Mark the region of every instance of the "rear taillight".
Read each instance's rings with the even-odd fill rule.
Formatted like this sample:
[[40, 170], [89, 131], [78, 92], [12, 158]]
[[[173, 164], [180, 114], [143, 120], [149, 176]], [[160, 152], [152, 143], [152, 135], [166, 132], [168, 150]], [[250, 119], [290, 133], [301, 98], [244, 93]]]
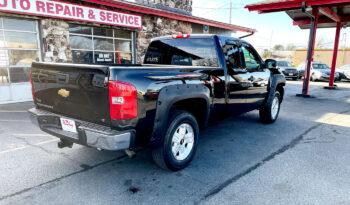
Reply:
[[32, 73], [30, 73], [30, 77], [31, 91], [33, 100], [35, 101], [34, 92], [34, 87], [32, 77]]
[[118, 119], [116, 120], [125, 119], [129, 119], [136, 118], [137, 116], [137, 95], [136, 88], [132, 85], [127, 83], [115, 81], [110, 81], [108, 85], [109, 85], [109, 95], [110, 111], [110, 115], [111, 119]]

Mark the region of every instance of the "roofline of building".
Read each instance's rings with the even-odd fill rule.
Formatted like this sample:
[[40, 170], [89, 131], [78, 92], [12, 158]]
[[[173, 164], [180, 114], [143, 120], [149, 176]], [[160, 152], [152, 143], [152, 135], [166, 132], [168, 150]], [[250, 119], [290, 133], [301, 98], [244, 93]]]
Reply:
[[150, 7], [148, 7], [145, 5], [129, 2], [113, 0], [83, 0], [83, 1], [92, 3], [102, 5], [108, 6], [116, 8], [128, 10], [140, 13], [148, 14], [165, 17], [178, 20], [194, 23], [206, 25], [219, 28], [244, 32], [250, 33], [254, 33], [257, 31], [254, 29], [240, 26], [221, 22], [207, 19], [188, 15], [176, 13], [171, 11], [164, 10]]
[[306, 2], [306, 6], [327, 6], [345, 3], [346, 3], [350, 2], [347, 0], [297, 0], [290, 0], [288, 1], [271, 2], [271, 3], [266, 2], [262, 2], [248, 5], [244, 6], [250, 11], [257, 11], [261, 13], [265, 13], [279, 11], [283, 11], [292, 9], [301, 8], [302, 4], [302, 2]]

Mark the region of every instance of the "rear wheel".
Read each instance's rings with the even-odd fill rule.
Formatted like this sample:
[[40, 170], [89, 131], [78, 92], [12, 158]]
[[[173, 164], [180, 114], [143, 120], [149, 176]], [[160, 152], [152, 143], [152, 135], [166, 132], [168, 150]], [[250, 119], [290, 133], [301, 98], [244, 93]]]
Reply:
[[276, 121], [278, 117], [280, 109], [281, 99], [280, 93], [277, 91], [276, 91], [273, 98], [268, 102], [259, 110], [260, 120], [264, 123], [272, 123]]
[[175, 171], [185, 168], [192, 160], [195, 154], [197, 147], [198, 142], [199, 130], [198, 124], [194, 116], [188, 112], [184, 111], [180, 111], [176, 110], [171, 114], [163, 144], [158, 148], [152, 150], [153, 159], [157, 165], [164, 169]]

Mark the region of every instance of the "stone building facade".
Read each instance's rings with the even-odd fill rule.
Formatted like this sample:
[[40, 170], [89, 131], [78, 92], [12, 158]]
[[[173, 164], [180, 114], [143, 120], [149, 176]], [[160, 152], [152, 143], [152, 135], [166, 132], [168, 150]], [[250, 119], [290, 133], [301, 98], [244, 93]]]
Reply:
[[54, 19], [43, 19], [41, 22], [42, 34], [44, 58], [43, 60], [46, 62], [72, 62], [72, 56], [70, 44], [69, 39], [69, 25], [66, 21]]
[[138, 1], [143, 3], [145, 2], [149, 3], [158, 4], [168, 7], [182, 10], [190, 12], [192, 12], [192, 0], [143, 0], [138, 0]]
[[161, 36], [170, 35], [184, 34], [188, 34], [192, 33], [191, 23], [187, 22], [180, 21], [173, 19], [148, 15], [143, 15], [143, 25], [142, 30], [137, 32], [136, 51], [137, 49], [137, 62], [141, 64], [144, 57], [149, 44], [153, 38]]

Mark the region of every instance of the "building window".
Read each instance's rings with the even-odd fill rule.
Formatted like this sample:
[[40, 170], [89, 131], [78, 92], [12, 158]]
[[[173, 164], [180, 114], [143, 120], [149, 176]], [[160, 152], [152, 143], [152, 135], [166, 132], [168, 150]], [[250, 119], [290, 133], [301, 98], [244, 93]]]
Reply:
[[69, 29], [70, 39], [70, 43], [72, 51], [73, 61], [75, 63], [87, 63], [110, 64], [132, 64], [132, 52], [133, 48], [132, 41], [132, 32], [130, 31], [111, 29], [106, 28], [92, 27], [80, 25], [70, 24]]
[[37, 21], [31, 20], [10, 18], [0, 17], [0, 84], [7, 83], [14, 83], [29, 82], [29, 77], [30, 73], [29, 69], [33, 61], [40, 61], [40, 52], [38, 36], [38, 32]]

